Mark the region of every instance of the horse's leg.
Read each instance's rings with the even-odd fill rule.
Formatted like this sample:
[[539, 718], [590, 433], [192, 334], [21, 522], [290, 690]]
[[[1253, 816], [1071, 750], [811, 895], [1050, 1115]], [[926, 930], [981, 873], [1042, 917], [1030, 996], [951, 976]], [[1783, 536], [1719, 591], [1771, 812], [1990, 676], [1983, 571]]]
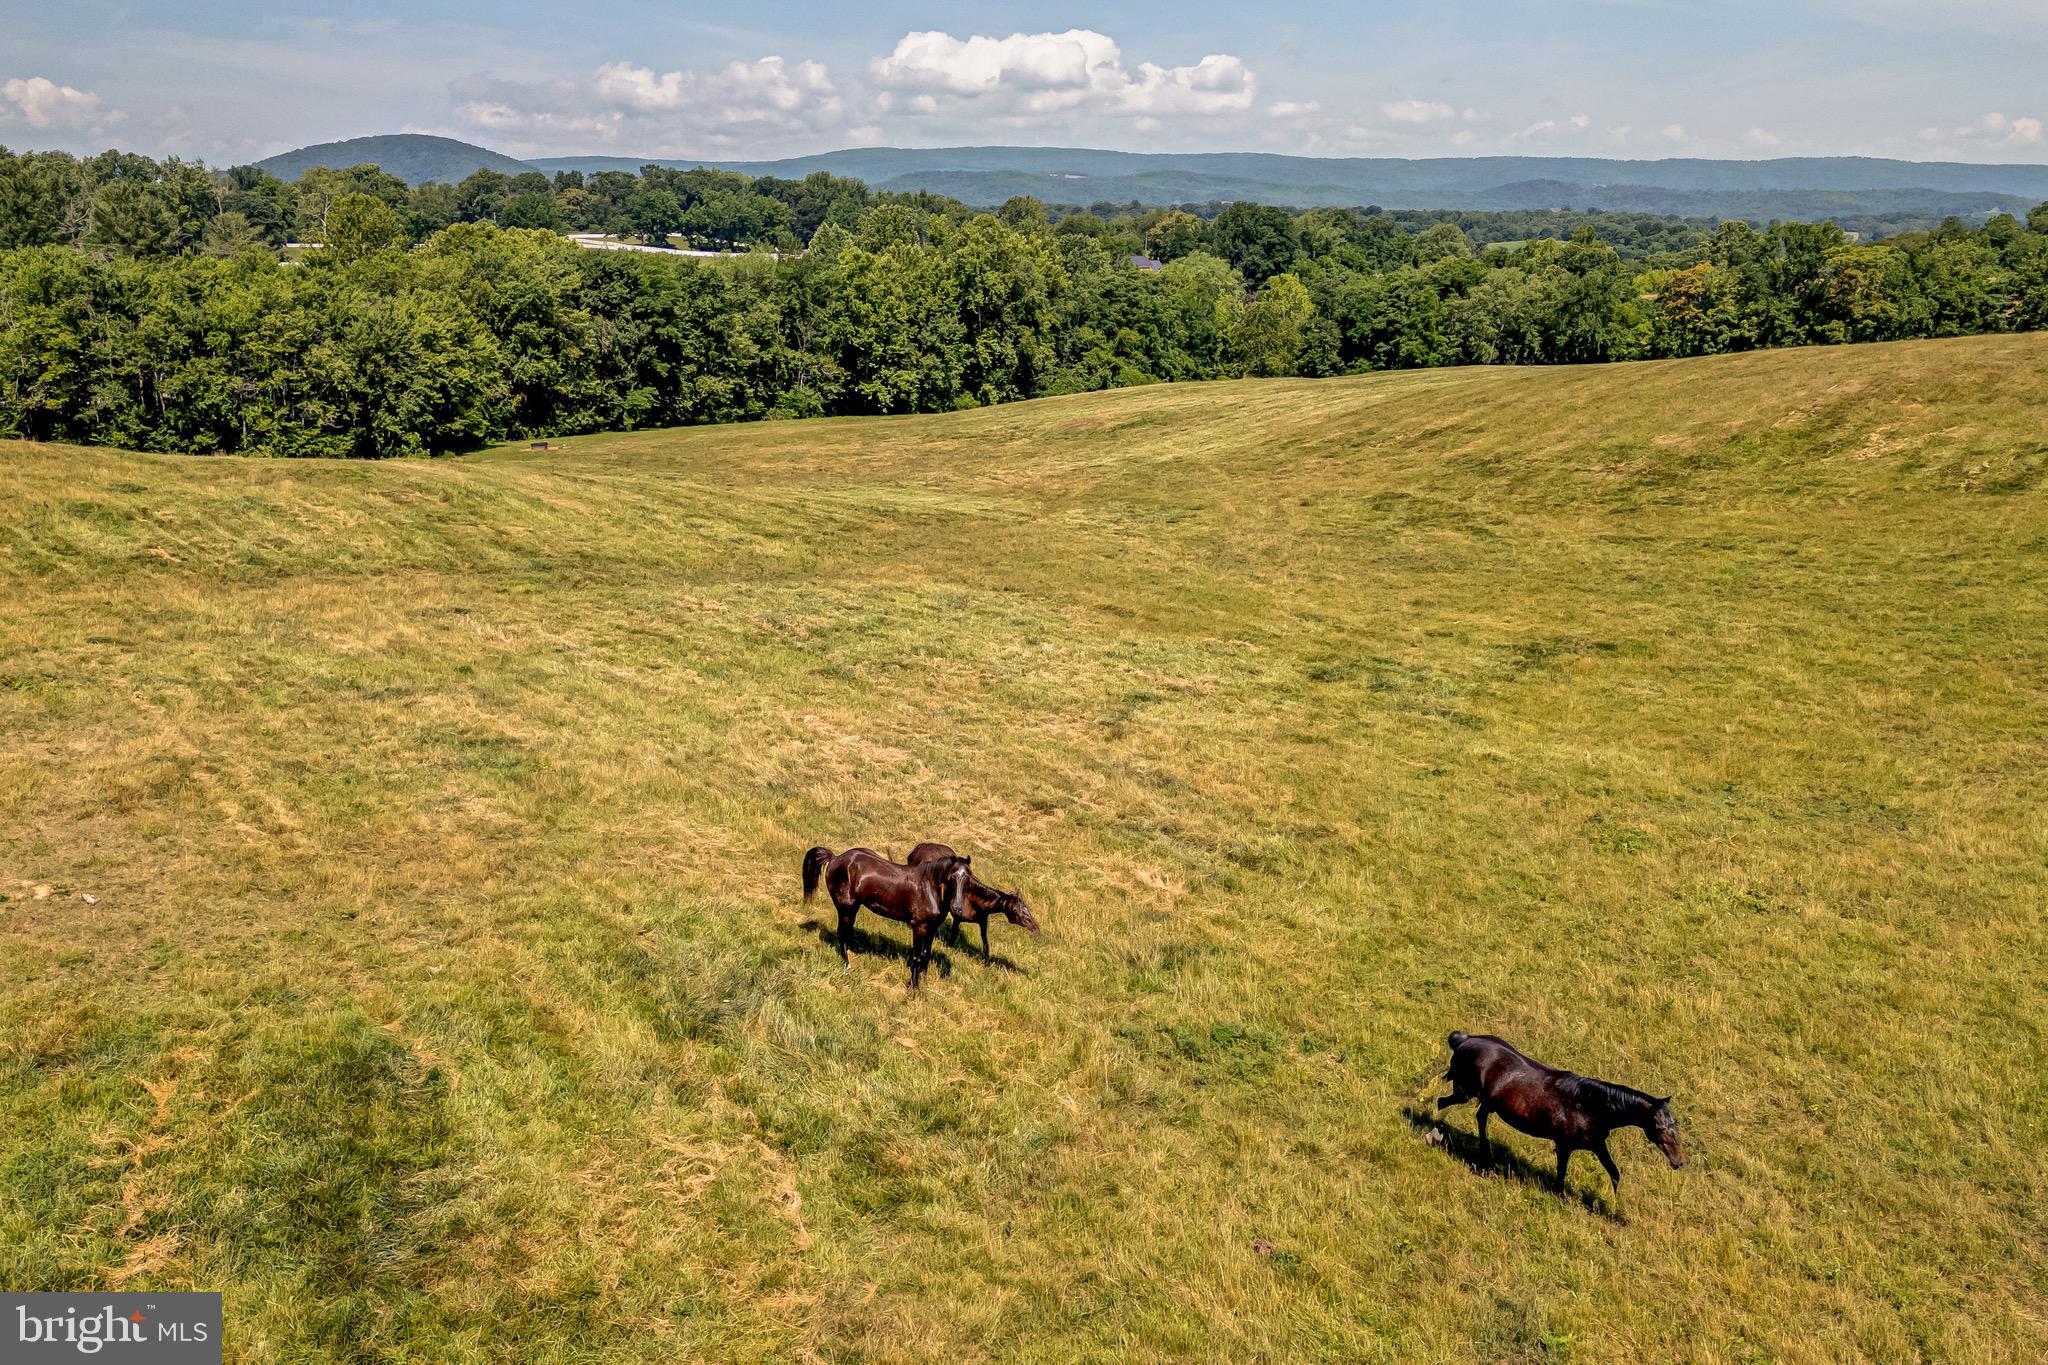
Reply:
[[1476, 1097], [1464, 1093], [1454, 1088], [1453, 1093], [1437, 1099], [1436, 1104], [1437, 1109], [1441, 1111], [1470, 1101]]
[[858, 901], [837, 905], [838, 915], [838, 926], [836, 940], [839, 955], [842, 960], [844, 970], [850, 971], [850, 959], [847, 946], [848, 938], [853, 928], [858, 912]]
[[1557, 1192], [1561, 1197], [1567, 1192], [1567, 1177], [1569, 1160], [1574, 1149], [1560, 1141], [1556, 1146], [1557, 1158]]
[[984, 952], [985, 965], [991, 961], [988, 933], [988, 922], [985, 917], [980, 923], [980, 931]]
[[918, 990], [921, 975], [930, 958], [932, 935], [932, 928], [913, 926], [913, 943], [910, 958], [910, 974], [909, 989], [914, 992]]
[[1606, 1140], [1604, 1139], [1590, 1149], [1609, 1175], [1617, 1197], [1620, 1178], [1619, 1172], [1607, 1148]]
[[1491, 1110], [1487, 1103], [1482, 1100], [1477, 1111], [1477, 1132], [1482, 1154], [1490, 1160], [1491, 1153], [1487, 1133], [1487, 1128]]

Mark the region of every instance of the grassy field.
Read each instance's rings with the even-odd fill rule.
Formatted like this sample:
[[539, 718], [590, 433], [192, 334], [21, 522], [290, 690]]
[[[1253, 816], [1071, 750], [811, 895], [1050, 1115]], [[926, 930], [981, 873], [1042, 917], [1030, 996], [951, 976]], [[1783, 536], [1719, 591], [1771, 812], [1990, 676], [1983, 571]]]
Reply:
[[[0, 1285], [225, 1289], [231, 1360], [2036, 1361], [2048, 1353], [2048, 485], [2048, 335], [1569, 370], [1496, 370], [1152, 388], [930, 418], [828, 421], [626, 435], [426, 464], [287, 463], [0, 445]], [[1542, 1185], [1548, 1150], [1500, 1127], [1492, 1170], [1475, 1163], [1468, 1107], [1438, 1145], [1422, 1116], [1452, 1028], [1501, 1033], [1540, 1058], [1676, 1096], [1693, 1163], [1674, 1172], [1633, 1132], [1617, 1136], [1621, 1197], [1583, 1155], [1564, 1201]], [[952, 941], [919, 998], [905, 993], [904, 931], [877, 921], [845, 974], [797, 877], [807, 845], [906, 847], [946, 839], [1039, 909], [1043, 939], [997, 925], [993, 967]]]

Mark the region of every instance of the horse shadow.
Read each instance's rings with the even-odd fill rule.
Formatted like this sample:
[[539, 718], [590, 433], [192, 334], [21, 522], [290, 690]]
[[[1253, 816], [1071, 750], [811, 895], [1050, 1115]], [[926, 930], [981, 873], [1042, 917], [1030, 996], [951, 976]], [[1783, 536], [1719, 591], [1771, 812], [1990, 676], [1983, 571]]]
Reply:
[[[1441, 1120], [1433, 1107], [1403, 1104], [1401, 1114], [1420, 1135], [1435, 1129], [1443, 1134], [1442, 1150], [1480, 1176], [1497, 1176], [1536, 1186], [1548, 1193], [1555, 1193], [1555, 1163], [1533, 1161], [1499, 1142], [1482, 1143], [1476, 1132], [1455, 1127]], [[1568, 1188], [1565, 1197], [1580, 1204], [1590, 1212], [1617, 1223], [1627, 1223], [1626, 1217], [1591, 1190]], [[1583, 1152], [1575, 1160], [1591, 1160]]]
[[[871, 934], [857, 923], [847, 937], [846, 944], [849, 954], [877, 957], [908, 964], [911, 951], [910, 943], [879, 934]], [[814, 933], [818, 940], [836, 953], [839, 941], [836, 924], [828, 924], [813, 918], [802, 921], [801, 927]], [[938, 951], [935, 940], [931, 964], [942, 979], [950, 977], [952, 970], [950, 955]]]
[[969, 938], [958, 923], [950, 921], [935, 939], [958, 951], [978, 964], [1003, 969], [1015, 974], [1029, 976], [1029, 970], [1003, 954], [994, 953], [984, 962], [978, 944]]
[[[910, 953], [909, 943], [884, 934], [871, 934], [857, 923], [846, 941], [849, 953], [898, 961], [907, 965]], [[934, 939], [932, 965], [942, 979], [950, 978], [953, 969], [951, 953], [938, 951], [940, 943], [980, 965], [982, 961], [979, 948], [970, 943], [957, 924], [950, 923]], [[828, 924], [813, 917], [803, 920], [800, 927], [813, 933], [818, 940], [836, 953], [838, 941], [836, 924]], [[1021, 975], [1029, 975], [1028, 970], [1005, 955], [993, 954], [986, 965]]]

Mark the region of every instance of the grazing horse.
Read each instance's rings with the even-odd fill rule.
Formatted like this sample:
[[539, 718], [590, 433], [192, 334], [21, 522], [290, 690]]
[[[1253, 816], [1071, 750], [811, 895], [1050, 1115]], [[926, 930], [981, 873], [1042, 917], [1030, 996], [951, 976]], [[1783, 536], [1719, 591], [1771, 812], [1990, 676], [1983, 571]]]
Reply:
[[[991, 961], [988, 934], [989, 916], [998, 913], [1036, 936], [1041, 932], [1038, 922], [1018, 893], [1003, 891], [988, 885], [970, 873], [965, 912], [954, 911], [955, 923], [974, 923], [979, 926], [985, 963]], [[946, 844], [926, 842], [913, 847], [907, 859], [908, 865], [915, 866], [958, 855]]]
[[804, 900], [810, 900], [822, 877], [838, 913], [837, 946], [843, 963], [851, 970], [846, 941], [861, 907], [910, 925], [913, 936], [909, 988], [916, 992], [923, 971], [930, 961], [932, 937], [949, 912], [957, 916], [965, 909], [971, 875], [969, 859], [958, 857], [940, 858], [915, 867], [895, 863], [867, 848], [854, 848], [835, 855], [829, 848], [813, 847], [804, 856], [802, 867]]
[[1453, 1084], [1453, 1093], [1435, 1101], [1439, 1110], [1477, 1099], [1477, 1132], [1483, 1148], [1487, 1143], [1487, 1118], [1496, 1112], [1516, 1130], [1556, 1144], [1558, 1193], [1564, 1193], [1569, 1158], [1575, 1150], [1590, 1150], [1609, 1174], [1617, 1194], [1620, 1174], [1606, 1147], [1609, 1133], [1623, 1127], [1639, 1127], [1675, 1169], [1686, 1163], [1669, 1097], [1657, 1098], [1631, 1088], [1556, 1069], [1534, 1061], [1498, 1037], [1453, 1032], [1447, 1038], [1453, 1054], [1444, 1076]]

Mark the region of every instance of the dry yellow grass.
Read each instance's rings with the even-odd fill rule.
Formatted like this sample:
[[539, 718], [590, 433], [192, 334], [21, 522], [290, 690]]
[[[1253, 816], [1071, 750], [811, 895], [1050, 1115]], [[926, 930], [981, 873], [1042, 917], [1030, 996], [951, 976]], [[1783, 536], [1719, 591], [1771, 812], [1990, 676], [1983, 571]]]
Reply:
[[[1138, 390], [948, 416], [645, 433], [431, 464], [298, 464], [0, 445], [0, 1281], [14, 1288], [223, 1288], [232, 1359], [2038, 1360], [2048, 1349], [2043, 753], [2048, 750], [2048, 337], [2019, 337], [1566, 371], [1471, 371]], [[1482, 1176], [1410, 1120], [1452, 1027], [1501, 1032], [1540, 1057], [1676, 1095], [1696, 1162], [1676, 1173], [1625, 1136], [1618, 1204], [1588, 1161], [1560, 1202], [1517, 1164], [1545, 1152], [1508, 1133], [1498, 1174]], [[995, 929], [996, 968], [955, 944], [915, 999], [890, 925], [845, 975], [796, 889], [803, 847], [954, 842], [1041, 909], [1043, 940]]]

